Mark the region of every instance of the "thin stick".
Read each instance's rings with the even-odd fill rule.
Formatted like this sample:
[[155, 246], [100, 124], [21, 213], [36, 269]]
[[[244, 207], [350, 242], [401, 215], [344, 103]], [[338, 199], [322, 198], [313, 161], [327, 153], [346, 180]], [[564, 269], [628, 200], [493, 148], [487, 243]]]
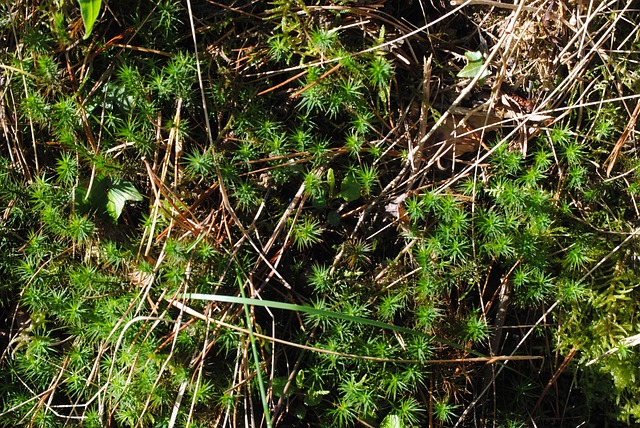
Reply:
[[307, 90], [318, 84], [319, 82], [334, 72], [339, 68], [340, 68], [342, 64], [338, 63], [333, 67], [322, 75], [316, 80], [298, 91], [291, 95], [291, 98], [296, 98], [301, 94]]
[[606, 172], [607, 177], [609, 177], [614, 167], [619, 154], [622, 148], [628, 139], [631, 133], [635, 127], [638, 117], [640, 113], [640, 100], [636, 105], [636, 106], [622, 134], [618, 140], [611, 153], [607, 159], [604, 163], [603, 166], [608, 164]]
[[[456, 6], [460, 6], [481, 5], [501, 8], [513, 10], [517, 10], [521, 6], [518, 4], [503, 3], [498, 1], [492, 0], [451, 0], [449, 5]], [[536, 12], [541, 11], [541, 7], [522, 6], [522, 10], [530, 12]]]
[[574, 357], [578, 349], [574, 347], [570, 351], [552, 377], [549, 381], [544, 390], [540, 396], [534, 407], [530, 413], [534, 414], [541, 404], [544, 398], [548, 392], [555, 383], [560, 375], [564, 372], [569, 363]]
[[308, 73], [308, 69], [306, 69], [292, 77], [274, 86], [260, 92], [256, 95], [260, 96], [273, 91], [303, 76]]

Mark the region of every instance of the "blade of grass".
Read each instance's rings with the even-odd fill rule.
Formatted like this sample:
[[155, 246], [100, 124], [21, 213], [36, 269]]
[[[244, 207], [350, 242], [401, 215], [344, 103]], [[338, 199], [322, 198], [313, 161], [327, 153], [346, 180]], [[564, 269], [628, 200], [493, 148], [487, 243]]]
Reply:
[[479, 357], [488, 357], [484, 355], [456, 343], [444, 339], [411, 329], [382, 322], [366, 318], [317, 308], [305, 305], [298, 305], [275, 301], [225, 295], [193, 293], [188, 293], [178, 296], [186, 299], [211, 301], [265, 307], [306, 313], [310, 315], [340, 319], [373, 327], [414, 335], [420, 335], [429, 337], [438, 343], [469, 352]]
[[[265, 421], [268, 428], [271, 428], [271, 419], [269, 407], [266, 394], [266, 390], [262, 376], [260, 358], [256, 344], [256, 340], [253, 329], [253, 324], [249, 304], [251, 303], [243, 303], [250, 340], [254, 362], [256, 367], [256, 375], [262, 402]], [[251, 299], [247, 299], [245, 295], [244, 286], [239, 286], [242, 295], [242, 299], [247, 300], [253, 300]]]

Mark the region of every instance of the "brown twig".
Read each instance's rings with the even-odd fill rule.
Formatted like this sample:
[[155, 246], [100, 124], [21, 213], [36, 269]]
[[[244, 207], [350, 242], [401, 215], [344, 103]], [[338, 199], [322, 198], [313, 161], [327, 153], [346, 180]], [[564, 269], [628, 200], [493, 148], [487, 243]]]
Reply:
[[622, 148], [628, 139], [632, 131], [635, 127], [638, 117], [640, 113], [640, 100], [636, 105], [636, 106], [622, 134], [616, 143], [611, 153], [602, 166], [608, 165], [606, 172], [607, 177], [609, 177], [615, 165], [617, 159]]
[[303, 76], [308, 73], [308, 69], [306, 69], [292, 77], [287, 79], [284, 81], [274, 86], [260, 92], [256, 95], [260, 96], [273, 91]]
[[566, 368], [571, 360], [573, 359], [578, 349], [574, 347], [570, 351], [564, 360], [555, 372], [551, 379], [549, 381], [539, 398], [531, 412], [531, 414], [534, 414], [541, 404], [544, 398], [553, 385], [554, 385], [558, 378]]
[[[521, 6], [517, 4], [504, 3], [499, 1], [489, 0], [451, 0], [450, 3], [453, 6], [461, 6], [480, 5], [501, 8], [512, 10], [516, 10]], [[526, 6], [522, 6], [522, 10], [530, 12], [537, 12], [542, 9], [538, 7]]]
[[298, 91], [291, 95], [291, 98], [296, 98], [301, 94], [311, 88], [317, 84], [322, 80], [334, 72], [339, 68], [341, 67], [342, 63], [338, 63], [333, 67], [322, 75], [316, 80]]

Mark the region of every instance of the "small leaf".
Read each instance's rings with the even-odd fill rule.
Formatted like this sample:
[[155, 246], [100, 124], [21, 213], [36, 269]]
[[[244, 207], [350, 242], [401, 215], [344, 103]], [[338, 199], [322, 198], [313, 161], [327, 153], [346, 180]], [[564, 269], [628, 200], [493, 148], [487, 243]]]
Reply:
[[[475, 78], [480, 72], [483, 66], [483, 58], [482, 53], [478, 51], [473, 52], [465, 52], [465, 56], [468, 62], [466, 66], [458, 73], [457, 77], [464, 78]], [[486, 68], [480, 77], [481, 80], [489, 76], [490, 72]]]
[[388, 414], [383, 420], [380, 426], [380, 428], [405, 428], [406, 426], [398, 415], [394, 414]]
[[332, 211], [328, 213], [327, 220], [329, 224], [333, 227], [338, 227], [341, 221], [341, 219], [340, 214], [336, 211]]
[[102, 0], [78, 0], [81, 9], [81, 13], [85, 28], [85, 34], [83, 38], [85, 40], [90, 36], [95, 22], [99, 14]]
[[285, 376], [281, 377], [277, 377], [273, 379], [272, 386], [272, 391], [275, 397], [281, 397], [284, 395], [285, 398], [291, 396], [295, 387], [290, 385], [288, 389], [285, 394], [285, 388], [288, 382], [288, 378]]
[[131, 183], [127, 181], [114, 181], [107, 193], [108, 202], [107, 203], [107, 211], [114, 221], [117, 221], [121, 214], [125, 204], [128, 201], [142, 201], [143, 197]]
[[303, 405], [298, 405], [295, 409], [295, 414], [298, 419], [302, 420], [305, 418], [307, 411], [305, 406]]
[[465, 56], [468, 60], [470, 62], [481, 62], [483, 57], [482, 53], [478, 51], [467, 51], [466, 53], [465, 51]]
[[346, 176], [341, 185], [340, 196], [348, 202], [352, 202], [356, 200], [360, 197], [361, 191], [360, 186], [354, 176], [350, 174]]
[[305, 372], [302, 369], [297, 372], [295, 380], [296, 380], [296, 385], [299, 389], [300, 388], [304, 385]]
[[327, 172], [327, 182], [329, 186], [329, 194], [332, 195], [335, 187], [335, 179], [334, 172], [332, 168], [329, 168]]
[[322, 396], [329, 394], [329, 391], [322, 390], [318, 390], [320, 391], [310, 389], [305, 397], [303, 401], [305, 406], [311, 407], [316, 406], [322, 402]]
[[326, 207], [328, 203], [326, 195], [323, 193], [317, 196], [318, 197], [313, 198], [312, 203], [315, 209], [322, 209]]

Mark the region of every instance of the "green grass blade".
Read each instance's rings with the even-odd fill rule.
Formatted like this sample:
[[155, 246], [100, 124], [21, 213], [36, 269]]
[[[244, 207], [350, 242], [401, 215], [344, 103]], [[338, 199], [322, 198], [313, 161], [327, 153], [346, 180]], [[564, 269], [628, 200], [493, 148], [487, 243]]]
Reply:
[[[261, 372], [261, 364], [259, 355], [253, 330], [253, 324], [249, 306], [249, 304], [243, 303], [244, 307], [248, 331], [249, 331], [249, 337], [252, 349], [253, 356], [256, 367], [256, 373], [261, 399], [263, 406], [264, 415], [267, 428], [271, 428], [271, 418], [268, 401], [267, 402], [266, 390]], [[240, 286], [243, 299], [246, 299], [244, 290], [242, 286]]]
[[422, 332], [362, 317], [350, 315], [338, 312], [315, 308], [311, 306], [291, 304], [282, 302], [224, 295], [190, 293], [182, 295], [184, 299], [213, 301], [256, 306], [300, 312], [318, 316], [340, 319], [369, 326], [398, 332], [406, 334], [427, 336], [439, 343], [458, 349], [465, 350], [478, 356], [484, 357], [484, 355], [450, 341], [430, 335]]

